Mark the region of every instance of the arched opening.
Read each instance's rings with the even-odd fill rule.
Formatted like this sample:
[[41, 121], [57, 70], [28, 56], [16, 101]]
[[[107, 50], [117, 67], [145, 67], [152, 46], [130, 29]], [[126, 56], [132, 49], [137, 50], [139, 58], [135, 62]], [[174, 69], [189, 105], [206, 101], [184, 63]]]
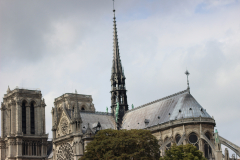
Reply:
[[197, 147], [197, 149], [199, 149], [198, 138], [196, 134], [197, 133], [192, 132], [189, 136], [188, 140], [190, 144], [191, 144]]
[[85, 107], [84, 104], [81, 108], [81, 110], [85, 110]]
[[175, 138], [176, 142], [177, 145], [179, 141], [180, 141], [181, 137], [178, 133]]
[[35, 134], [35, 127], [34, 114], [34, 102], [31, 102], [30, 107], [30, 116], [31, 130], [31, 134]]
[[[204, 154], [205, 158], [210, 159], [212, 158], [212, 150], [209, 144], [204, 140], [203, 139], [204, 145]], [[207, 133], [206, 131], [205, 135], [210, 141], [210, 135], [211, 135], [208, 131]]]
[[[166, 150], [169, 150], [171, 146], [171, 142], [169, 142], [166, 146]], [[167, 136], [164, 141], [165, 142], [169, 140], [169, 138]]]
[[22, 131], [25, 135], [26, 133], [26, 103], [28, 102], [24, 101], [22, 103]]

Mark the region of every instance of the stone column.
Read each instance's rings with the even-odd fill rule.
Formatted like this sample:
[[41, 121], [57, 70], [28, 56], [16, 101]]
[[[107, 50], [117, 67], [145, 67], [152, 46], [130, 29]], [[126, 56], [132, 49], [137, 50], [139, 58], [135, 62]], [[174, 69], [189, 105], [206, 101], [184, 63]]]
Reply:
[[45, 143], [44, 145], [44, 140], [42, 139], [41, 152], [41, 156], [44, 156], [45, 149], [44, 151], [45, 148], [44, 147]]
[[4, 138], [4, 115], [5, 109], [2, 108], [4, 107], [2, 103], [1, 110], [1, 137]]
[[42, 108], [43, 112], [42, 115], [43, 119], [42, 124], [43, 122], [43, 134], [46, 134], [46, 130], [45, 117], [45, 106], [46, 106], [45, 104]]
[[17, 156], [22, 156], [22, 139], [18, 138], [17, 138], [16, 142], [17, 141], [16, 143], [17, 147]]
[[225, 155], [224, 160], [229, 160], [229, 153], [227, 148], [225, 148]]
[[21, 134], [22, 132], [22, 107], [20, 105], [20, 101], [17, 101], [16, 104], [16, 133]]
[[26, 134], [30, 134], [30, 128], [31, 130], [30, 123], [30, 106], [28, 105], [26, 105]]
[[199, 139], [199, 150], [204, 153], [204, 143], [202, 139], [200, 137]]
[[11, 139], [8, 139], [9, 146], [8, 147], [8, 156], [11, 157], [12, 155], [11, 156], [12, 148]]
[[84, 145], [83, 147], [84, 144], [82, 138], [82, 136], [79, 144], [80, 146], [79, 152], [80, 151], [79, 155], [82, 156], [80, 158], [83, 156], [84, 152]]
[[14, 102], [12, 103], [11, 104], [11, 134], [14, 134], [15, 132], [16, 127], [15, 126], [15, 115], [16, 117], [15, 111], [15, 107], [16, 103]]
[[43, 134], [42, 123], [42, 108], [40, 104], [38, 107], [38, 119], [39, 123], [38, 121], [38, 126], [39, 134]]

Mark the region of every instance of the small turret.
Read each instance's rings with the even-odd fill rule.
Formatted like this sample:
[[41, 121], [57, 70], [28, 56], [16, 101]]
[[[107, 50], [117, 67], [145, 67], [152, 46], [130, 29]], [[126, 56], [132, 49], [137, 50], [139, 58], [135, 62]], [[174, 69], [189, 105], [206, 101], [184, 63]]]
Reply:
[[190, 74], [187, 69], [185, 73], [187, 76], [187, 89], [189, 94], [190, 94], [190, 90], [188, 77]]
[[8, 85], [7, 94], [10, 93], [11, 90], [10, 89]]

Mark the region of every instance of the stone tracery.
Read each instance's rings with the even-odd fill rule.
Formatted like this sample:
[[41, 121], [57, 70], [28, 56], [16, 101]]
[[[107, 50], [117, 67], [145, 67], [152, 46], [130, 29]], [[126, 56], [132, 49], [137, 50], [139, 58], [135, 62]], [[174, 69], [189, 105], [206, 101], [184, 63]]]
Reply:
[[57, 160], [67, 160], [65, 159], [69, 160], [73, 160], [73, 151], [72, 147], [69, 143], [65, 143], [61, 145], [58, 150], [57, 155]]
[[66, 135], [68, 130], [68, 123], [66, 119], [67, 118], [65, 118], [61, 120], [61, 130], [63, 135]]

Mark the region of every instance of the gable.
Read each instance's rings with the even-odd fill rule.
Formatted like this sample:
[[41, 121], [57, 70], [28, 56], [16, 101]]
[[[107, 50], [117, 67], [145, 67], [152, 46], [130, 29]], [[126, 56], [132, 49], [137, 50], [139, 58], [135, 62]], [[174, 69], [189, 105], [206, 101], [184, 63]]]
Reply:
[[58, 122], [57, 129], [57, 138], [68, 134], [72, 132], [71, 129], [70, 121], [71, 123], [71, 121], [67, 113], [65, 113], [67, 112], [63, 110], [61, 116], [60, 114], [60, 118]]

